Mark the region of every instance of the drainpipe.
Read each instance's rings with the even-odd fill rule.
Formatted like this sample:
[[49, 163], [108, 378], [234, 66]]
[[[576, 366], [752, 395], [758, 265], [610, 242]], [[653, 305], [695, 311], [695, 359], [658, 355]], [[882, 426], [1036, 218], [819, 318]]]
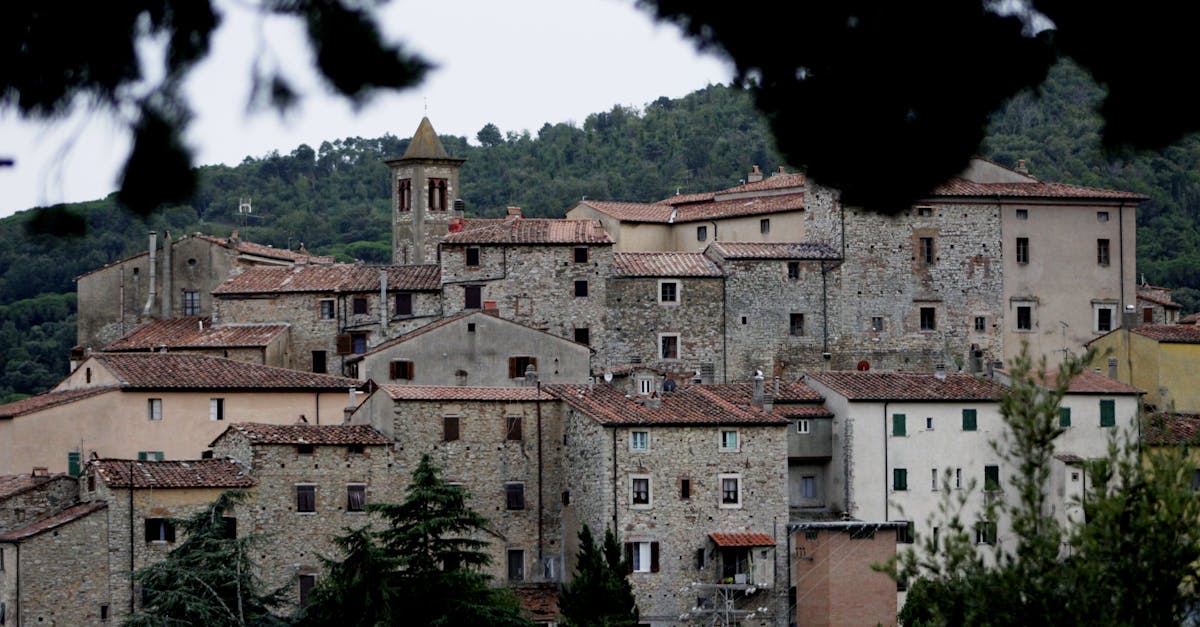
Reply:
[[827, 297], [827, 273], [828, 269], [825, 262], [821, 262], [822, 284], [822, 315], [823, 337], [823, 354], [829, 354], [828, 316]]
[[132, 616], [135, 611], [135, 592], [134, 579], [135, 565], [134, 546], [134, 472], [135, 462], [131, 459], [129, 462], [129, 482], [128, 497], [129, 519], [129, 612]]
[[125, 326], [125, 313], [126, 309], [125, 304], [125, 269], [123, 266], [120, 272], [119, 295], [119, 313], [119, 325], [121, 336], [124, 337], [126, 331]]
[[618, 492], [617, 485], [618, 481], [617, 474], [617, 427], [612, 427], [612, 476], [613, 524], [613, 528], [614, 534], [618, 534]]
[[722, 382], [728, 384], [728, 366], [727, 343], [729, 329], [727, 319], [727, 278], [722, 268], [722, 278], [721, 276], [722, 292]]
[[157, 233], [154, 231], [149, 231], [149, 245], [148, 249], [149, 259], [148, 280], [149, 284], [148, 297], [143, 309], [142, 315], [147, 316], [151, 314], [156, 295], [157, 286], [156, 288], [157, 278], [156, 272], [157, 250]]
[[887, 470], [889, 469], [888, 464], [888, 433], [887, 428], [888, 402], [885, 400], [883, 408], [883, 455], [885, 471], [883, 484], [884, 492], [884, 514], [883, 521], [889, 520], [888, 485]]
[[544, 468], [541, 400], [541, 382], [539, 377], [536, 387], [535, 408], [536, 406], [537, 424], [538, 496], [538, 559], [544, 570], [543, 544], [544, 542], [543, 515], [543, 472]]
[[1118, 206], [1119, 238], [1119, 276], [1121, 312], [1124, 313], [1126, 304], [1125, 299], [1125, 286], [1124, 279], [1125, 275], [1124, 252], [1123, 210], [1125, 202], [1121, 201]]

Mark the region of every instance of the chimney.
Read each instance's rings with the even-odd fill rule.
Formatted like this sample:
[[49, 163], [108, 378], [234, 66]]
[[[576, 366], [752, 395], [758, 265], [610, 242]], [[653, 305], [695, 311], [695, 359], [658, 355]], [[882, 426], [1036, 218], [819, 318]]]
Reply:
[[49, 475], [47, 467], [42, 467], [36, 466], [32, 468], [32, 477], [46, 477]]
[[172, 239], [169, 231], [164, 231], [162, 243], [162, 290], [160, 308], [160, 317], [164, 319], [172, 317], [173, 313], [173, 286]]
[[1026, 164], [1026, 159], [1018, 159], [1015, 169], [1016, 172], [1027, 175], [1029, 174]]
[[644, 402], [644, 406], [648, 409], [657, 409], [661, 408], [662, 400], [657, 394], [652, 394], [651, 396], [646, 398]]
[[777, 176], [786, 174], [785, 167], [783, 166], [779, 166], [773, 176]]
[[936, 379], [944, 381], [947, 376], [945, 364], [940, 363], [935, 366], [935, 371], [934, 375]]
[[525, 386], [536, 387], [538, 382], [538, 375], [536, 370], [532, 364], [528, 364], [525, 370], [524, 375]]
[[753, 387], [752, 404], [759, 406], [763, 406], [764, 396], [763, 386], [764, 378], [762, 370], [756, 370], [753, 380]]
[[760, 181], [763, 179], [763, 175], [758, 165], [753, 165], [752, 169], [747, 178], [747, 181], [752, 183]]
[[236, 246], [240, 243], [239, 234], [238, 230], [234, 230], [231, 234], [228, 239], [228, 243], [231, 245]]
[[1140, 325], [1136, 310], [1135, 305], [1126, 305], [1121, 325], [1127, 329], [1133, 329]]
[[507, 207], [507, 212], [506, 221], [513, 221], [518, 220], [522, 218], [522, 212], [520, 207], [513, 207], [509, 206], [511, 207]]
[[1108, 377], [1115, 380], [1118, 378], [1118, 360], [1115, 358], [1110, 358], [1107, 360], [1108, 372]]
[[454, 217], [461, 218], [465, 215], [465, 201], [461, 198], [456, 198], [453, 202], [453, 213]]
[[465, 218], [455, 216], [449, 220], [448, 229], [449, 233], [457, 233], [463, 231], [465, 226]]
[[143, 309], [142, 315], [147, 316], [151, 314], [154, 302], [156, 298], [157, 282], [157, 233], [154, 231], [149, 231], [149, 256], [148, 281], [149, 288], [148, 293], [148, 298]]

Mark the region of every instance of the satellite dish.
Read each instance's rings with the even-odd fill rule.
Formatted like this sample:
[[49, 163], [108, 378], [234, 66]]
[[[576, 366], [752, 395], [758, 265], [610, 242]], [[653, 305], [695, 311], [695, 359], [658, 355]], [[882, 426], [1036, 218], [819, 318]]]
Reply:
[[613, 374], [610, 372], [605, 372], [603, 376], [605, 382], [610, 383], [613, 379]]
[[857, 363], [856, 369], [859, 371], [870, 371], [870, 365], [867, 360], [862, 360]]

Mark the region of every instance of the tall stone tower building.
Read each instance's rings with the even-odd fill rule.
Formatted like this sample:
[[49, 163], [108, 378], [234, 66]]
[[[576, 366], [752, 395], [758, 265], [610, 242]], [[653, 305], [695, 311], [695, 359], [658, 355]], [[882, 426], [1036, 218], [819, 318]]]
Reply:
[[393, 264], [419, 264], [436, 262], [437, 243], [448, 231], [451, 218], [455, 217], [454, 204], [459, 188], [459, 169], [466, 159], [450, 158], [427, 117], [422, 119], [403, 157], [385, 161], [391, 170], [393, 225]]

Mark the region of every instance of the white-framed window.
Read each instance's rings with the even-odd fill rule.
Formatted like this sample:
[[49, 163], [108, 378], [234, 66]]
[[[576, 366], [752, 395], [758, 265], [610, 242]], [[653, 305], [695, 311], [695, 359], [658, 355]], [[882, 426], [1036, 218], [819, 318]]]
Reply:
[[630, 435], [630, 449], [633, 451], [647, 451], [649, 447], [649, 431], [632, 431]]
[[295, 483], [296, 508], [296, 512], [301, 513], [312, 513], [316, 512], [316, 485], [309, 483]]
[[796, 424], [796, 429], [797, 433], [802, 434], [809, 434], [811, 428], [810, 419], [799, 419]]
[[225, 418], [225, 413], [224, 398], [212, 398], [210, 401], [210, 420], [215, 421], [223, 421]]
[[147, 405], [147, 416], [149, 421], [162, 421], [162, 416], [163, 402], [161, 398], [149, 398]]
[[680, 357], [680, 339], [679, 334], [659, 334], [659, 355], [661, 360], [678, 360]]
[[366, 493], [366, 484], [362, 483], [347, 483], [347, 499], [346, 512], [361, 512], [365, 511], [367, 494]]
[[719, 432], [719, 449], [723, 452], [735, 452], [739, 450], [739, 438], [737, 429], [721, 429]]
[[1118, 326], [1116, 321], [1117, 307], [1117, 303], [1097, 303], [1093, 302], [1094, 333], [1108, 333]]
[[638, 573], [649, 573], [658, 571], [658, 542], [632, 542], [626, 544], [626, 557], [629, 562], [632, 571]]
[[649, 395], [655, 391], [655, 379], [643, 377], [637, 379], [638, 393], [642, 395]]
[[720, 492], [719, 497], [719, 504], [720, 508], [725, 509], [742, 508], [742, 504], [741, 479], [740, 474], [730, 474], [718, 474], [718, 484]]
[[631, 506], [636, 509], [643, 509], [651, 507], [652, 503], [651, 484], [651, 479], [650, 475], [631, 475]]
[[335, 317], [335, 301], [332, 299], [321, 299], [319, 302], [319, 312], [321, 320], [333, 320]]
[[660, 280], [658, 283], [658, 303], [666, 305], [676, 305], [680, 303], [681, 285], [679, 281], [669, 280]]

